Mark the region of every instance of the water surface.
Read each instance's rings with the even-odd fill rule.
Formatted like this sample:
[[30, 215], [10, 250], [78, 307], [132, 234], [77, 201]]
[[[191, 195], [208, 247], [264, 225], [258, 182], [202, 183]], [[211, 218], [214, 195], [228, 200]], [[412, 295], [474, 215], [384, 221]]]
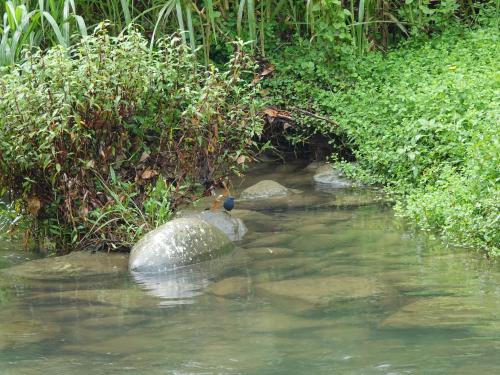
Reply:
[[[126, 273], [106, 277], [70, 278], [63, 280], [13, 280], [0, 273], [0, 375], [60, 374], [431, 374], [500, 374], [500, 266], [473, 253], [445, 247], [425, 234], [417, 232], [394, 216], [390, 206], [375, 192], [364, 190], [318, 191], [312, 186], [310, 175], [300, 171], [301, 165], [259, 168], [235, 188], [240, 189], [265, 178], [272, 178], [290, 187], [304, 191], [296, 204], [256, 206], [259, 212], [246, 218], [250, 232], [221, 266], [195, 268], [168, 279], [137, 280]], [[26, 260], [27, 255], [15, 244], [1, 242], [0, 267], [5, 269]]]

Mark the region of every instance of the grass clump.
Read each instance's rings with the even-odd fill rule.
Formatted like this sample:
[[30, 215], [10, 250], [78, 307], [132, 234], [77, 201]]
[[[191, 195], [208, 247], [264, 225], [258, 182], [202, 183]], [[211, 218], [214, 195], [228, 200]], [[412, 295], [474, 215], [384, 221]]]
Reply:
[[[486, 250], [492, 255], [499, 255], [500, 158], [499, 127], [500, 107], [498, 99], [500, 82], [498, 57], [500, 53], [498, 28], [494, 25], [472, 30], [464, 28], [450, 28], [441, 35], [426, 41], [409, 41], [387, 54], [373, 53], [351, 64], [348, 55], [329, 56], [320, 50], [314, 53], [321, 58], [312, 61], [302, 56], [295, 57], [294, 63], [300, 62], [303, 70], [285, 65], [289, 70], [287, 78], [276, 78], [269, 86], [280, 107], [299, 107], [335, 120], [335, 124], [313, 118], [297, 117], [296, 130], [288, 129], [292, 136], [302, 140], [315, 133], [327, 135], [334, 143], [340, 139], [358, 162], [356, 167], [345, 166], [350, 173], [366, 182], [385, 184], [398, 198], [397, 212], [416, 221], [423, 228], [437, 230], [451, 242]], [[285, 94], [280, 89], [285, 79], [289, 83], [299, 78], [301, 82], [291, 86]], [[329, 69], [337, 73], [327, 75]]]
[[253, 63], [242, 51], [241, 45], [236, 45], [236, 52], [224, 71], [201, 66], [179, 37], [174, 36], [161, 41], [157, 50], [151, 52], [146, 39], [133, 29], [119, 37], [110, 37], [103, 26], [69, 50], [58, 47], [29, 55], [26, 63], [11, 70], [0, 77], [0, 89], [3, 94], [0, 100], [0, 187], [23, 217], [27, 233], [42, 241], [45, 237], [56, 242], [57, 249], [62, 250], [87, 247], [127, 248], [144, 232], [166, 221], [179, 201], [202, 187], [213, 184], [232, 170], [239, 168], [253, 144], [253, 139], [261, 130], [256, 93], [257, 87], [247, 83], [253, 74]]

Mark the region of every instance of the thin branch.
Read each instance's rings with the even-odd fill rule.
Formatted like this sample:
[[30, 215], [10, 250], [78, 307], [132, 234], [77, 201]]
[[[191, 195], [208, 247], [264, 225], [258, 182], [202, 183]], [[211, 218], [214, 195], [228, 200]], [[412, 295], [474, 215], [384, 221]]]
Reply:
[[329, 118], [319, 115], [316, 114], [312, 112], [295, 107], [290, 108], [294, 111], [296, 111], [314, 118], [325, 121], [329, 123], [338, 127], [340, 127], [339, 123]]

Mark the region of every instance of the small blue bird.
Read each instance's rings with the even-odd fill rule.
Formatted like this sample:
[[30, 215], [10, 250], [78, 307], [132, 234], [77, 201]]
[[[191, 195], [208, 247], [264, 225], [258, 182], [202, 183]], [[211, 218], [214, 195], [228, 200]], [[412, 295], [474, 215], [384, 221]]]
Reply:
[[224, 202], [223, 206], [226, 211], [229, 212], [232, 210], [233, 210], [235, 204], [234, 203], [234, 197], [227, 197]]

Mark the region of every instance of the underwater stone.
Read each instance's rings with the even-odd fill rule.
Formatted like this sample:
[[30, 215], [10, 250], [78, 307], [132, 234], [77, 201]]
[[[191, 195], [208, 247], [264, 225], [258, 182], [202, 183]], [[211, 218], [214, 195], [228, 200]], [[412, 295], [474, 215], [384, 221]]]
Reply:
[[1, 270], [0, 272], [12, 278], [19, 278], [33, 280], [42, 280], [46, 281], [51, 280], [65, 280], [69, 278], [108, 277], [126, 272], [127, 268], [128, 256], [125, 254], [119, 254], [93, 253], [86, 251], [78, 251], [64, 256], [43, 258], [45, 259], [32, 260], [9, 268]]

